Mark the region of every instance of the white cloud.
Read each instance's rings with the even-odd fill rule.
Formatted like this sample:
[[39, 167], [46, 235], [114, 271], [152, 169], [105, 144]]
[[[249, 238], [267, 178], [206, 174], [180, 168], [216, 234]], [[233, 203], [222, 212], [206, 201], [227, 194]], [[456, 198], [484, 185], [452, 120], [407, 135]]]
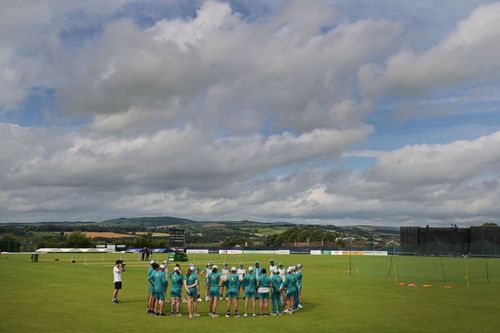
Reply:
[[383, 154], [379, 157], [376, 164], [371, 172], [371, 177], [389, 182], [419, 186], [420, 185], [451, 183], [460, 182], [473, 176], [500, 170], [500, 131], [471, 141], [457, 141], [449, 144], [419, 145], [407, 146], [392, 152]]
[[372, 64], [364, 66], [359, 73], [359, 77], [365, 96], [373, 97], [394, 96], [405, 96], [414, 97], [440, 89], [448, 89], [458, 86], [488, 81], [498, 82], [500, 71], [500, 48], [496, 47], [500, 44], [500, 2], [478, 6], [466, 19], [458, 23], [457, 27], [443, 40], [437, 45], [422, 53], [416, 53], [407, 48], [402, 49], [396, 54], [389, 58], [384, 67]]
[[144, 31], [128, 20], [110, 23], [101, 36], [74, 60], [81, 65], [70, 74], [72, 84], [59, 86], [57, 93], [62, 109], [86, 115], [97, 115], [94, 128], [102, 131], [109, 127], [99, 123], [111, 119], [101, 115], [117, 114], [123, 127], [135, 123], [135, 114], [132, 110], [144, 110], [159, 114], [151, 119], [164, 119], [165, 126], [187, 123], [210, 130], [227, 129], [236, 132], [254, 132], [266, 126], [276, 130], [289, 129], [299, 132], [307, 132], [317, 127], [340, 128], [357, 126], [370, 107], [357, 101], [353, 90], [355, 75], [361, 66], [389, 49], [400, 31], [400, 24], [386, 21], [366, 20], [340, 25], [325, 33], [320, 33], [324, 25], [330, 19], [335, 11], [318, 3], [308, 5], [310, 16], [298, 15], [299, 8], [294, 7], [265, 21], [245, 21], [240, 14], [231, 11], [230, 4], [208, 1], [198, 10], [195, 18], [163, 19]]

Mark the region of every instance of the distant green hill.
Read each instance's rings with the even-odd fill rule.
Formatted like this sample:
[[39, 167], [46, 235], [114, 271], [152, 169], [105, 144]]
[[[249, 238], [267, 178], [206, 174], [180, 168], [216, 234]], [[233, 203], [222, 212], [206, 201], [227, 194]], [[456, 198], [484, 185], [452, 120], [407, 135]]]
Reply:
[[97, 223], [98, 225], [107, 226], [129, 227], [137, 226], [141, 225], [147, 227], [156, 227], [161, 226], [174, 225], [178, 226], [187, 224], [200, 223], [195, 221], [187, 219], [173, 217], [167, 216], [162, 216], [160, 217], [150, 217], [128, 218], [124, 218], [114, 219], [102, 221]]

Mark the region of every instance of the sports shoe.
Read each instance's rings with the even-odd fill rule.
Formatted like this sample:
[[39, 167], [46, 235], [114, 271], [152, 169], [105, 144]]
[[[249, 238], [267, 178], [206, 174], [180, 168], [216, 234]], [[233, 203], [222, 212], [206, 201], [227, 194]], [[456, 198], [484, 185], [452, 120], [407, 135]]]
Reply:
[[213, 314], [212, 317], [215, 318], [220, 316], [217, 314]]
[[176, 317], [180, 317], [183, 315], [180, 313], [176, 313], [175, 315]]
[[269, 315], [273, 316], [276, 316], [276, 313], [272, 313]]
[[238, 315], [240, 314], [235, 314], [234, 318], [235, 316], [236, 318], [241, 316]]
[[230, 315], [228, 314], [225, 315], [226, 318], [230, 318]]
[[190, 314], [189, 313], [189, 318], [192, 319], [194, 317]]
[[192, 315], [195, 317], [199, 317], [201, 315], [197, 313], [196, 313]]
[[256, 315], [257, 314], [253, 313], [253, 317], [256, 317]]
[[227, 298], [226, 296], [226, 301], [229, 300], [228, 296]]
[[201, 302], [204, 301], [200, 298], [199, 297], [197, 301], [199, 302]]
[[298, 306], [299, 309], [302, 309], [302, 305], [300, 303]]
[[246, 312], [244, 315], [243, 313], [243, 317], [247, 317], [248, 316]]

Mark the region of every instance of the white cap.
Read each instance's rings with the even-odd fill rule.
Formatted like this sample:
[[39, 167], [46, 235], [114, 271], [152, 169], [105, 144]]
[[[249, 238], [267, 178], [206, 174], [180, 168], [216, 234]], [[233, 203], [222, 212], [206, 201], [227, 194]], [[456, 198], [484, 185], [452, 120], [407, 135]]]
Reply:
[[236, 267], [231, 267], [231, 271], [236, 271], [237, 270]]
[[272, 272], [276, 274], [278, 273], [278, 269], [277, 268], [273, 268]]
[[190, 268], [189, 269], [194, 272], [196, 270], [195, 266], [190, 266]]
[[212, 268], [213, 269], [217, 269], [217, 265], [213, 265]]
[[253, 266], [249, 266], [248, 269], [248, 271], [253, 271], [254, 267], [253, 269]]
[[179, 271], [179, 267], [175, 267], [174, 270], [175, 271]]
[[303, 266], [300, 264], [298, 264], [297, 267], [300, 268]]
[[292, 272], [292, 268], [290, 267], [287, 268], [287, 273], [291, 273]]
[[163, 265], [160, 265], [161, 270], [162, 269], [165, 269], [166, 267], [166, 266], [162, 264]]
[[156, 263], [155, 260], [151, 260], [150, 263], [151, 264], [155, 264]]

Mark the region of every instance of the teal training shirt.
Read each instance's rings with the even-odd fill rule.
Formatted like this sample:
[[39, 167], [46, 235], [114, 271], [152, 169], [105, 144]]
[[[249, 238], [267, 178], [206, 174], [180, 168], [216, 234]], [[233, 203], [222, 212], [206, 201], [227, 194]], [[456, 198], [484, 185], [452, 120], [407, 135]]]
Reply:
[[299, 270], [296, 274], [297, 283], [300, 285], [302, 285], [302, 272], [300, 271]]
[[239, 276], [236, 274], [230, 274], [227, 279], [228, 290], [237, 290], [239, 285]]
[[270, 277], [265, 274], [261, 274], [258, 279], [259, 283], [259, 287], [269, 288], [270, 283], [271, 281]]
[[[194, 273], [189, 274], [191, 275], [185, 277], [186, 284], [188, 287], [194, 284], [198, 279], [197, 275]], [[194, 288], [196, 287], [191, 287]]]
[[147, 278], [149, 283], [149, 286], [152, 286], [153, 285], [153, 281], [152, 280], [153, 274], [155, 271], [151, 266], [148, 270], [148, 274]]
[[208, 278], [209, 282], [209, 286], [212, 288], [213, 287], [217, 287], [219, 286], [219, 282], [221, 277], [221, 273], [217, 272], [218, 273], [212, 273], [214, 272], [210, 273], [209, 272]]
[[166, 281], [164, 272], [162, 271], [154, 271], [152, 275], [153, 279], [153, 292], [164, 292], [164, 285]]
[[171, 280], [172, 284], [171, 288], [174, 289], [181, 289], [183, 281], [183, 276], [179, 274], [175, 273], [176, 274], [171, 275]]
[[246, 292], [256, 292], [256, 276], [253, 274], [246, 274], [244, 278], [245, 293]]
[[291, 274], [291, 276], [292, 282], [294, 287], [297, 288], [298, 284], [298, 282], [296, 274]]
[[271, 279], [273, 289], [277, 291], [279, 290], [282, 285], [283, 282], [279, 274], [274, 274]]
[[288, 292], [290, 290], [295, 290], [296, 288], [296, 284], [294, 279], [292, 275], [293, 274], [287, 274], [285, 278], [285, 281], [284, 285]]

